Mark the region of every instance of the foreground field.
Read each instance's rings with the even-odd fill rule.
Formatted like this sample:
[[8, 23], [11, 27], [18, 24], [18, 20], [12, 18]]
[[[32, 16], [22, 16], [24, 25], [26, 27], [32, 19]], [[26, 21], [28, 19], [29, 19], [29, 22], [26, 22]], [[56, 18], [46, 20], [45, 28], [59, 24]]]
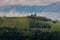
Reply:
[[[32, 20], [27, 17], [0, 17], [0, 27], [15, 27], [19, 29], [30, 29], [30, 25], [29, 22], [32, 21], [36, 21], [34, 20]], [[46, 21], [36, 20], [37, 21], [45, 24], [46, 23], [50, 24], [51, 26], [51, 28], [48, 30], [52, 31], [60, 31], [60, 23], [59, 22], [55, 23], [54, 23], [51, 21]], [[47, 30], [49, 29], [44, 28], [46, 29], [38, 28], [32, 28], [32, 30], [38, 30], [36, 29], [43, 30]]]

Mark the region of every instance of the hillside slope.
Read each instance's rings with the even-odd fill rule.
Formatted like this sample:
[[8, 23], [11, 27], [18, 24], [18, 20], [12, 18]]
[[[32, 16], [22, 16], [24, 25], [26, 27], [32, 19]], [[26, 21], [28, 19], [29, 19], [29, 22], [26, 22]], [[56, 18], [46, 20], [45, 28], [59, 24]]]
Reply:
[[[27, 17], [11, 17], [1, 18], [0, 16], [0, 27], [16, 27], [20, 29], [30, 29], [29, 25], [30, 27], [29, 22], [31, 21], [35, 21], [33, 20], [32, 20]], [[50, 30], [53, 31], [60, 31], [60, 23], [59, 22], [55, 23], [54, 23], [51, 21], [45, 21], [35, 20], [37, 21], [43, 24], [43, 23], [46, 24], [47, 23], [51, 25], [51, 26]]]

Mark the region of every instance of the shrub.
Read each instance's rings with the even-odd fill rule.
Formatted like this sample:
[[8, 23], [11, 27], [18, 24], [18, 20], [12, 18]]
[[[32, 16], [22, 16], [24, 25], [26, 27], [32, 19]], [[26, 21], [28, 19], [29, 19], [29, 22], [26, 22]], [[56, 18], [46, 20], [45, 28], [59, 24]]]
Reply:
[[50, 28], [52, 27], [48, 24], [44, 24], [37, 22], [30, 22], [30, 28]]

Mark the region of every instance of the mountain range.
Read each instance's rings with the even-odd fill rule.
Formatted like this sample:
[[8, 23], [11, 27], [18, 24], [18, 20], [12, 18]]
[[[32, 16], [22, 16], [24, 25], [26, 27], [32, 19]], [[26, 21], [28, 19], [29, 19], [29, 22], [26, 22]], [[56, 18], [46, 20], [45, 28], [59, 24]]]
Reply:
[[51, 12], [60, 13], [60, 2], [55, 2], [57, 3], [52, 3], [48, 5], [44, 6], [30, 6], [24, 5], [26, 6], [18, 5], [9, 5], [1, 6], [0, 8], [0, 12], [8, 12], [12, 10], [15, 10], [17, 12], [35, 12], [33, 13], [38, 12]]

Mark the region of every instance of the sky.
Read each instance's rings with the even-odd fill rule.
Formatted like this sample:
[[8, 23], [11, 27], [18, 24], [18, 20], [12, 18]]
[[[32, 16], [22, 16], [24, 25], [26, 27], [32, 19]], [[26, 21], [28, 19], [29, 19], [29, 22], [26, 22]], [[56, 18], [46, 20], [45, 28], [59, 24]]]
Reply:
[[31, 5], [29, 6], [34, 5], [45, 5], [55, 2], [60, 1], [60, 0], [0, 0], [0, 6], [5, 5], [13, 5], [17, 4], [24, 5]]

